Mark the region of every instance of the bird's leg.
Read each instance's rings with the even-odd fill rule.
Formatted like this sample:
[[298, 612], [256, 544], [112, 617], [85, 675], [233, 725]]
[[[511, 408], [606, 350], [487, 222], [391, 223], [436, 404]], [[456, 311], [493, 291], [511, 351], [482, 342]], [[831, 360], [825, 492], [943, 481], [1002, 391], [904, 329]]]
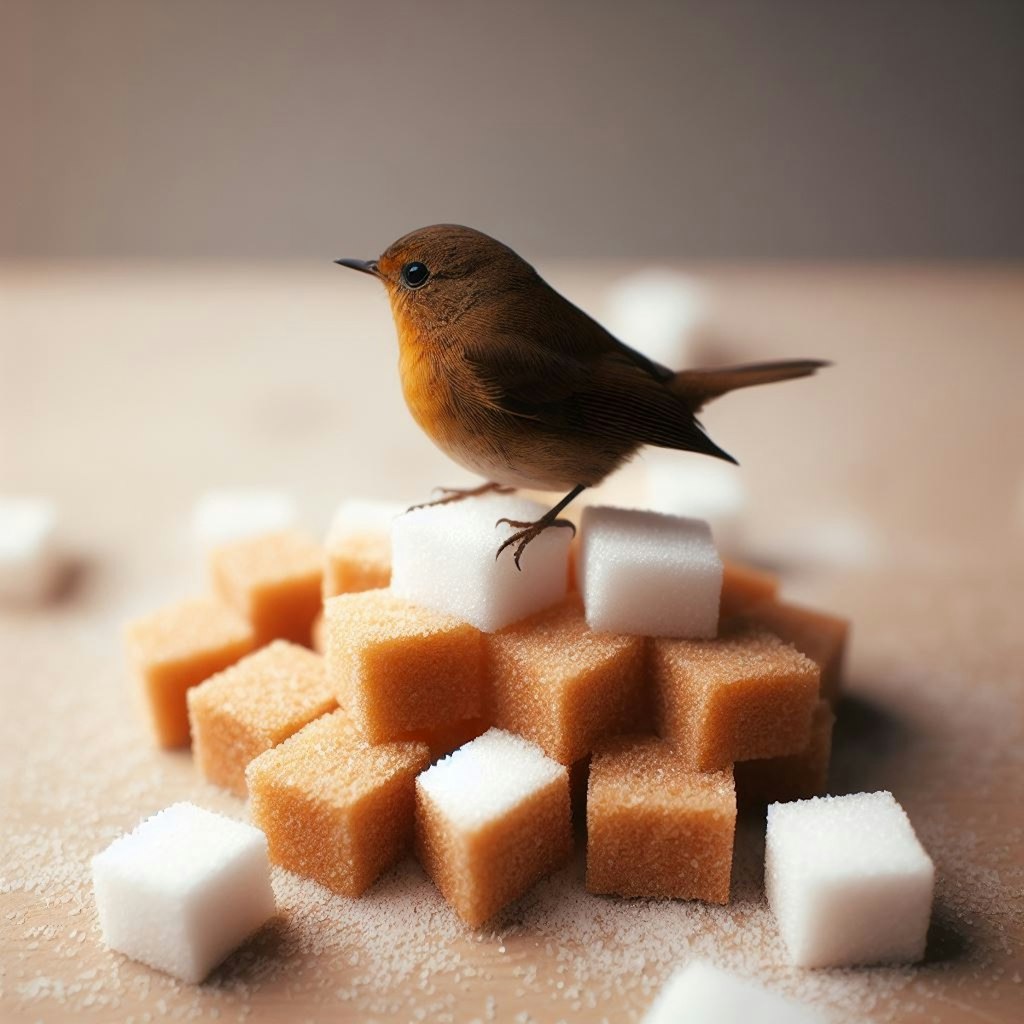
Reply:
[[570, 520], [556, 518], [584, 489], [586, 485], [576, 485], [562, 500], [535, 522], [517, 521], [506, 518], [499, 519], [495, 525], [507, 524], [518, 531], [503, 542], [499, 547], [495, 556], [496, 560], [505, 549], [515, 544], [514, 560], [517, 570], [521, 571], [520, 559], [527, 545], [549, 527], [568, 527], [576, 534], [576, 527]]
[[473, 488], [436, 488], [435, 492], [440, 492], [441, 496], [428, 502], [411, 506], [407, 511], [453, 503], [469, 498], [491, 493], [502, 494], [514, 494], [515, 488], [492, 482], [488, 482]]

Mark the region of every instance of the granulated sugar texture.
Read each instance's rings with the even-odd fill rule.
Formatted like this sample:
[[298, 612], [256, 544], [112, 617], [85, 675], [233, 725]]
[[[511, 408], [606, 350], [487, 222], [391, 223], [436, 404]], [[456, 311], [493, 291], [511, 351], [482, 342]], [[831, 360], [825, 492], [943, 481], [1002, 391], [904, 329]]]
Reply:
[[[973, 593], [970, 613], [937, 587], [890, 587], [885, 620], [875, 608], [877, 589], [845, 580], [845, 611], [852, 612], [872, 657], [853, 661], [850, 690], [857, 700], [838, 709], [831, 789], [837, 792], [893, 787], [936, 867], [935, 913], [925, 960], [918, 966], [809, 971], [793, 969], [762, 892], [763, 821], [738, 821], [730, 905], [609, 898], [584, 891], [582, 852], [477, 931], [465, 928], [421, 869], [406, 857], [357, 899], [342, 897], [277, 867], [271, 874], [279, 914], [199, 986], [190, 986], [103, 949], [90, 885], [89, 860], [149, 811], [184, 799], [243, 822], [245, 804], [199, 778], [188, 755], [153, 750], [111, 637], [128, 610], [118, 605], [0, 622], [6, 677], [33, 683], [5, 689], [0, 876], [5, 952], [0, 973], [0, 1018], [14, 1020], [269, 1020], [286, 1004], [294, 1020], [492, 1020], [639, 1021], [674, 971], [698, 958], [778, 994], [812, 1006], [834, 1023], [964, 1019], [1010, 1021], [1019, 1016], [1021, 984], [1012, 980], [1019, 959], [1022, 832], [1018, 820], [1002, 820], [988, 797], [994, 781], [1021, 777], [1024, 727], [1008, 710], [1024, 697], [991, 647], [1021, 657], [1020, 640], [1005, 601]], [[951, 667], [950, 644], [959, 637], [978, 640], [966, 653]]]

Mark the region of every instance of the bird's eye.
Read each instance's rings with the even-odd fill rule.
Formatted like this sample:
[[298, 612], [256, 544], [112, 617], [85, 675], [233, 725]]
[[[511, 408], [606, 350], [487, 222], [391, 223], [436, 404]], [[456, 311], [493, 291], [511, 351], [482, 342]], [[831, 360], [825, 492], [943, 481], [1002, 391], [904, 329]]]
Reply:
[[401, 271], [401, 277], [406, 286], [412, 289], [416, 289], [424, 285], [430, 276], [430, 272], [424, 263], [414, 261], [404, 265]]

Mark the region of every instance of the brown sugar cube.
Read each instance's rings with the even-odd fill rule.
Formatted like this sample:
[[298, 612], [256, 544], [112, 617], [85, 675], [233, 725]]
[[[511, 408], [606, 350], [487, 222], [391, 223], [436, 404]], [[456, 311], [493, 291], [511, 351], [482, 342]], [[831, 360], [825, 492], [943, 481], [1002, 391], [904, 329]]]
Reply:
[[547, 757], [536, 745], [502, 730], [493, 728], [425, 771], [416, 782], [416, 851], [421, 863], [450, 905], [467, 924], [477, 927], [527, 891], [534, 883], [570, 859], [572, 845], [568, 769]]
[[325, 605], [328, 675], [340, 705], [347, 707], [367, 740], [374, 743], [400, 737], [414, 730], [429, 729], [480, 716], [483, 652], [481, 634], [473, 627], [449, 615], [425, 609], [392, 595], [387, 589], [331, 597]]
[[763, 807], [771, 803], [806, 799], [826, 793], [834, 717], [831, 705], [822, 698], [817, 704], [812, 717], [810, 742], [803, 751], [790, 756], [740, 762], [734, 765], [737, 798], [740, 805]]
[[240, 540], [214, 549], [209, 555], [209, 569], [215, 591], [248, 618], [256, 631], [257, 643], [262, 646], [278, 638], [309, 646], [311, 642], [311, 626], [321, 608], [323, 552], [319, 546], [300, 532], [289, 530]]
[[188, 704], [193, 740], [193, 751], [199, 770], [207, 780], [245, 796], [245, 768], [256, 756], [280, 743], [315, 718], [336, 708], [337, 704], [327, 680], [322, 657], [305, 648], [285, 641], [275, 641], [188, 691]]
[[189, 725], [186, 692], [212, 675], [229, 666], [254, 649], [256, 643], [252, 626], [236, 610], [212, 598], [193, 598], [174, 604], [129, 624], [126, 631], [126, 645], [130, 664], [142, 683], [155, 736], [159, 745], [167, 749], [189, 744]]
[[430, 750], [432, 762], [438, 760], [486, 732], [491, 725], [483, 716], [444, 724], [426, 729], [414, 730], [402, 736], [402, 740], [426, 743]]
[[778, 578], [772, 574], [745, 564], [724, 560], [723, 565], [723, 578], [720, 602], [720, 619], [733, 615], [760, 602], [775, 598], [778, 591]]
[[849, 621], [826, 613], [789, 603], [777, 601], [763, 601], [742, 611], [740, 617], [742, 621], [768, 629], [819, 665], [821, 676], [821, 696], [835, 704], [838, 700], [841, 687], [843, 661], [849, 633]]
[[253, 760], [246, 771], [252, 822], [267, 834], [271, 861], [345, 896], [359, 896], [408, 849], [413, 833], [416, 776], [429, 764], [429, 751], [423, 743], [390, 743], [372, 747], [363, 741], [344, 710], [339, 710], [316, 719], [287, 740]]
[[692, 770], [686, 757], [666, 742], [650, 737], [618, 737], [605, 742], [591, 760], [587, 801], [587, 837], [586, 882], [588, 891], [636, 897], [695, 899], [722, 904], [728, 903], [736, 816], [736, 799], [732, 769], [705, 773]]
[[801, 752], [809, 743], [811, 718], [818, 696], [819, 666], [763, 628], [740, 627], [712, 640], [685, 640], [655, 639], [650, 645], [650, 666], [658, 733], [678, 746], [698, 771], [718, 770], [736, 761], [787, 755]]
[[587, 625], [580, 596], [572, 595], [562, 604], [484, 638], [487, 667], [486, 705], [488, 717], [495, 725], [517, 733], [538, 744], [551, 757], [566, 766], [586, 756], [601, 738], [629, 730], [635, 724], [645, 697], [645, 640], [641, 637], [592, 631]]

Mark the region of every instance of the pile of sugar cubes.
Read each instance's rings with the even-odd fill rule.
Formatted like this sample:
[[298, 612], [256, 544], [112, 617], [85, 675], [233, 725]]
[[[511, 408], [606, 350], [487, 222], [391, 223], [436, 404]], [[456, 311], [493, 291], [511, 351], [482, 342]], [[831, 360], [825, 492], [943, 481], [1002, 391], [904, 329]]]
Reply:
[[[247, 799], [251, 827], [181, 804], [162, 812], [96, 858], [96, 892], [108, 945], [192, 981], [272, 914], [267, 860], [354, 898], [411, 849], [454, 912], [469, 926], [480, 926], [570, 859], [585, 825], [586, 887], [594, 893], [728, 903], [738, 804], [768, 809], [766, 889], [793, 964], [816, 966], [920, 959], [930, 914], [933, 868], [901, 808], [888, 793], [824, 797], [847, 626], [841, 618], [782, 601], [774, 577], [745, 565], [722, 562], [706, 522], [646, 511], [591, 506], [583, 511], [578, 532], [552, 527], [528, 546], [518, 572], [509, 552], [494, 556], [512, 528], [498, 519], [536, 520], [546, 508], [520, 497], [486, 496], [406, 511], [390, 503], [353, 501], [340, 506], [324, 546], [290, 527], [222, 543], [208, 552], [211, 593], [172, 605], [130, 625], [126, 642], [161, 747], [190, 746], [204, 778]], [[667, 988], [658, 1005], [713, 998], [723, 980], [695, 967]], [[156, 845], [189, 851], [154, 868], [148, 852]], [[736, 990], [737, 1006], [756, 1006], [759, 989]], [[649, 1019], [669, 1019], [656, 1004]]]

